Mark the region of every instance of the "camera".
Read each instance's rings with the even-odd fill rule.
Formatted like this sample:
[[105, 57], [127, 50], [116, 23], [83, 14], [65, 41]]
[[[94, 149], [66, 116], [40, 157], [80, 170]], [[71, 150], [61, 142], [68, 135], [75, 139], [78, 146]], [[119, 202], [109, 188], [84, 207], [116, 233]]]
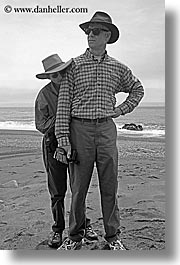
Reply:
[[77, 151], [78, 150], [74, 149], [71, 151], [71, 155], [69, 159], [68, 157], [68, 162], [71, 163], [79, 164], [80, 163], [77, 159]]

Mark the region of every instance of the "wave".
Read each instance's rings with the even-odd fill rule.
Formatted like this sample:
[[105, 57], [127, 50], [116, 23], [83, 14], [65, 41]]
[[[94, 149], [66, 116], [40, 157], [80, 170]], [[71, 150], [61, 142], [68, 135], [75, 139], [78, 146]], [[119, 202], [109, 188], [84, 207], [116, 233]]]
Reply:
[[0, 122], [0, 129], [15, 130], [34, 130], [32, 131], [36, 130], [35, 126], [34, 121], [27, 122], [11, 121], [3, 121], [5, 122]]
[[143, 126], [143, 130], [141, 131], [136, 131], [124, 129], [121, 128], [123, 127], [116, 124], [118, 135], [128, 136], [132, 136], [132, 134], [134, 138], [134, 136], [141, 137], [147, 137], [145, 138], [152, 137], [165, 137], [165, 129], [161, 126]]
[[[152, 126], [143, 126], [143, 131], [134, 131], [123, 129], [122, 130], [122, 126], [124, 125], [116, 124], [118, 135], [129, 136], [146, 137], [165, 137], [165, 130], [163, 126], [154, 125]], [[1, 121], [0, 124], [0, 129], [15, 130], [27, 130], [36, 131], [35, 125], [34, 121], [30, 120], [32, 121]]]

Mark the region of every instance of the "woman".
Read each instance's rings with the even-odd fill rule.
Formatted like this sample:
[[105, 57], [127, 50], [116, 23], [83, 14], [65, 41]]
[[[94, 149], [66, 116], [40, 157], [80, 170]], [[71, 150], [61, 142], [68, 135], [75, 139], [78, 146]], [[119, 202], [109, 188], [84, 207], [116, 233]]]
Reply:
[[[51, 81], [40, 90], [35, 102], [35, 123], [37, 130], [44, 134], [42, 143], [43, 159], [47, 174], [48, 184], [48, 188], [51, 198], [51, 207], [54, 223], [52, 226], [52, 232], [51, 232], [48, 240], [48, 244], [50, 247], [57, 248], [62, 244], [62, 234], [65, 228], [64, 207], [64, 200], [67, 188], [67, 172], [68, 164], [58, 161], [54, 158], [54, 154], [57, 146], [57, 142], [54, 131], [55, 131], [55, 125], [56, 113], [58, 97], [61, 81], [66, 72], [71, 65], [72, 59], [64, 63], [61, 59], [57, 54], [53, 54], [46, 58], [42, 61], [45, 72], [35, 75], [39, 79], [48, 79]], [[85, 237], [90, 240], [94, 240], [98, 238], [96, 233], [93, 230], [90, 224], [90, 219], [86, 218], [86, 230]]]

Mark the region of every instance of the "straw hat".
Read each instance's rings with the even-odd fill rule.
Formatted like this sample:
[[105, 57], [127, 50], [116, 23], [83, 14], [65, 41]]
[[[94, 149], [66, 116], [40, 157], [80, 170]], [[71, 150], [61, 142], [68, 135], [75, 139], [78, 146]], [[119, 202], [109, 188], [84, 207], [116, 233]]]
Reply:
[[35, 76], [39, 79], [46, 79], [48, 78], [47, 74], [49, 74], [62, 71], [70, 65], [72, 61], [72, 59], [66, 62], [63, 62], [61, 58], [57, 55], [59, 54], [54, 54], [49, 56], [42, 61], [45, 72], [43, 73], [38, 74]]
[[110, 44], [111, 44], [117, 41], [119, 37], [120, 34], [118, 28], [112, 23], [112, 19], [111, 18], [107, 13], [99, 11], [97, 11], [93, 16], [90, 21], [83, 23], [79, 25], [82, 30], [84, 31], [88, 28], [90, 23], [99, 23], [107, 27], [111, 33], [111, 36], [108, 42]]

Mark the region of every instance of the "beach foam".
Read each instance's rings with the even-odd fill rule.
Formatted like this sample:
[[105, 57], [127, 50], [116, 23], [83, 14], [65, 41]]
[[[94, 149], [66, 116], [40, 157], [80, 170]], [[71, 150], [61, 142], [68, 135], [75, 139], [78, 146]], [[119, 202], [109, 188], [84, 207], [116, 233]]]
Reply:
[[0, 129], [16, 130], [34, 130], [32, 131], [36, 130], [35, 125], [33, 121], [27, 123], [27, 122], [22, 123], [24, 122], [14, 121], [3, 121], [5, 122], [0, 122]]
[[117, 128], [118, 134], [118, 135], [129, 136], [127, 135], [131, 136], [134, 135], [132, 136], [143, 137], [165, 137], [165, 132], [164, 130], [146, 129], [142, 130], [144, 131], [133, 131], [119, 128], [118, 130]]

